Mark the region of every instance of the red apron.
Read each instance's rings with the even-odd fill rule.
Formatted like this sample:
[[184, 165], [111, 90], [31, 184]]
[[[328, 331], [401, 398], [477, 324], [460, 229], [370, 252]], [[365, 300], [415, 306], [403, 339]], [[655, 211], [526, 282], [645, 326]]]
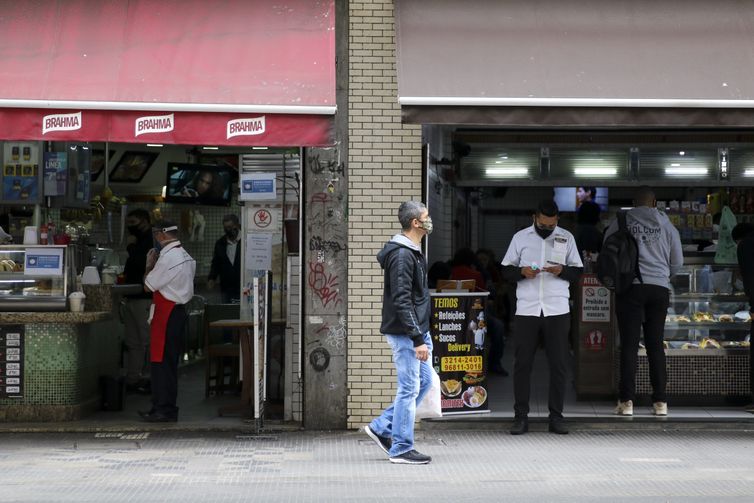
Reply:
[[176, 304], [176, 303], [167, 299], [161, 295], [159, 291], [155, 291], [153, 294], [154, 311], [150, 327], [150, 361], [153, 363], [161, 363], [163, 360], [168, 320]]

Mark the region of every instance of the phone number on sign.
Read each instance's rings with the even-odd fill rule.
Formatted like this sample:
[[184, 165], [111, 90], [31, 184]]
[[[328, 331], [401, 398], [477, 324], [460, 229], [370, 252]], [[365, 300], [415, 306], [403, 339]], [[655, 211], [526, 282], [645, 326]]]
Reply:
[[445, 357], [441, 358], [441, 372], [454, 371], [482, 371], [483, 365], [482, 356], [456, 356], [454, 357]]

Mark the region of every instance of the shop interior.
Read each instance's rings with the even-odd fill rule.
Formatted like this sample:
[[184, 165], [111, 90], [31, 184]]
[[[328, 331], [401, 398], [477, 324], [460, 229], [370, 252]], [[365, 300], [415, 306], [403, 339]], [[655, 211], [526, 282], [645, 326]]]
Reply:
[[[736, 263], [735, 244], [731, 255], [728, 235], [733, 224], [754, 221], [754, 143], [746, 134], [711, 132], [535, 132], [424, 126], [426, 181], [426, 194], [435, 229], [427, 242], [428, 265], [443, 261], [453, 266], [465, 247], [478, 253], [475, 268], [484, 270], [485, 290], [491, 291], [488, 314], [501, 320], [505, 335], [511, 332], [515, 306], [515, 287], [500, 279], [499, 271], [484, 262], [499, 264], [515, 232], [531, 225], [537, 201], [553, 197], [560, 209], [559, 225], [581, 240], [605, 231], [619, 210], [631, 208], [634, 189], [645, 184], [655, 189], [658, 204], [678, 230], [683, 244], [685, 268], [672, 279], [671, 303], [666, 320], [665, 343], [668, 366], [670, 404], [683, 407], [677, 414], [749, 417], [742, 405], [750, 403], [748, 366], [750, 315]], [[571, 369], [567, 388], [566, 417], [612, 418], [617, 386], [617, 328], [612, 320], [608, 333], [614, 344], [604, 348], [600, 372], [594, 372], [595, 354], [585, 355], [578, 309], [578, 285], [571, 285]], [[507, 342], [498, 370], [496, 362], [485, 362], [489, 401], [484, 408], [497, 417], [513, 417], [512, 346]], [[539, 351], [532, 377], [532, 416], [547, 417], [548, 370], [544, 351]], [[646, 354], [640, 348], [637, 393], [644, 408], [635, 410], [636, 417], [652, 417]], [[598, 215], [578, 213], [583, 200], [592, 200], [599, 208]], [[582, 252], [586, 272], [592, 272], [596, 254]], [[598, 380], [608, 385], [592, 389], [586, 384]], [[720, 228], [727, 235], [720, 241]], [[727, 253], [716, 251], [726, 245]]]
[[[121, 380], [124, 369], [123, 298], [130, 293], [122, 284], [129, 236], [125, 218], [134, 208], [148, 211], [153, 222], [162, 218], [178, 223], [182, 244], [196, 261], [195, 295], [188, 307], [189, 319], [180, 374], [178, 403], [183, 404], [182, 422], [202, 422], [220, 420], [217, 408], [238, 403], [238, 356], [213, 357], [213, 347], [225, 342], [223, 331], [209, 328], [211, 306], [224, 304], [219, 289], [207, 285], [215, 242], [223, 236], [223, 217], [235, 214], [241, 221], [242, 238], [250, 221], [238, 199], [239, 173], [274, 173], [277, 183], [273, 200], [260, 203], [281, 219], [272, 234], [266, 386], [268, 418], [283, 418], [286, 322], [289, 298], [287, 286], [291, 260], [297, 261], [299, 241], [300, 148], [235, 147], [81, 142], [3, 142], [2, 196], [0, 200], [0, 236], [7, 245], [2, 252], [0, 302], [3, 310], [20, 312], [69, 311], [68, 295], [78, 290], [89, 294], [83, 303], [83, 311], [110, 311], [94, 327], [98, 334], [92, 380], [101, 387], [92, 391], [92, 396], [101, 395], [102, 403], [90, 403], [73, 415], [93, 422], [131, 420], [150, 402], [148, 393], [125, 393]], [[25, 246], [59, 245], [65, 247], [63, 270], [59, 277], [31, 276], [23, 269]], [[239, 293], [233, 313], [215, 309], [215, 317], [238, 318], [241, 283], [247, 277], [239, 278]], [[12, 397], [0, 396], [2, 406], [19, 402]], [[26, 383], [26, 395], [32, 394], [35, 383]], [[230, 420], [238, 424], [238, 414]]]

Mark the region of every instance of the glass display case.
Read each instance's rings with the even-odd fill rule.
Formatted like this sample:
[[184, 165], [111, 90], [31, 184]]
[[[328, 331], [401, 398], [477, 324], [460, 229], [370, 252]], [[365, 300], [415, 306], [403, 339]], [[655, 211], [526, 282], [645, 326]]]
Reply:
[[665, 325], [665, 342], [666, 350], [698, 351], [721, 350], [740, 350], [748, 347], [750, 343], [750, 327], [751, 321], [748, 300], [744, 293], [737, 265], [712, 265], [712, 257], [686, 257], [684, 267], [672, 280], [671, 298]]
[[66, 309], [66, 301], [71, 283], [70, 253], [67, 246], [23, 245], [1, 245], [0, 250], [0, 310], [21, 312], [38, 311], [61, 311]]

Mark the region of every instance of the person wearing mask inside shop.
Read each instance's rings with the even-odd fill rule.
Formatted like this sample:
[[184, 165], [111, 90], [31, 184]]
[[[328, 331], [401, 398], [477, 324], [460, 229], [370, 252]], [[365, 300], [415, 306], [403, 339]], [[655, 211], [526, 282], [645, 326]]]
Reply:
[[217, 279], [219, 278], [221, 294], [223, 303], [230, 303], [237, 302], [240, 298], [240, 279], [241, 275], [240, 244], [239, 234], [240, 230], [239, 218], [233, 214], [228, 214], [223, 219], [224, 234], [215, 244], [208, 281], [209, 288], [214, 290]]
[[[126, 351], [126, 388], [128, 392], [150, 394], [149, 369], [149, 326], [148, 319], [152, 296], [148, 293], [142, 292], [137, 294], [125, 295], [123, 317], [125, 327], [124, 340]], [[141, 285], [145, 274], [147, 254], [153, 246], [150, 215], [145, 209], [135, 209], [128, 213], [126, 220], [127, 229], [129, 234], [127, 240], [127, 251], [128, 255], [123, 272], [125, 284]]]
[[504, 277], [516, 285], [517, 303], [513, 330], [514, 352], [514, 424], [509, 433], [520, 436], [528, 431], [528, 421], [530, 390], [530, 377], [537, 348], [543, 340], [549, 366], [549, 432], [567, 435], [568, 430], [562, 417], [568, 366], [570, 318], [569, 284], [577, 280], [582, 272], [582, 265], [573, 235], [558, 226], [558, 207], [553, 200], [543, 200], [539, 204], [533, 219], [533, 225], [522, 230], [514, 235], [502, 263]]
[[155, 247], [147, 254], [146, 273], [144, 280], [144, 291], [153, 293], [153, 301], [150, 320], [150, 348], [152, 391], [152, 408], [148, 411], [139, 411], [139, 415], [147, 422], [176, 422], [178, 418], [177, 396], [178, 378], [178, 365], [181, 353], [181, 347], [187, 320], [185, 305], [193, 297], [196, 262], [185, 250], [178, 239], [178, 227], [173, 223], [162, 220], [156, 223], [152, 231]]
[[[731, 236], [733, 240], [737, 245], [737, 258], [744, 290], [749, 302], [750, 317], [754, 308], [754, 224], [748, 223], [739, 223], [732, 230]], [[750, 386], [752, 401], [746, 408], [747, 411], [754, 412], [754, 347], [751, 343], [754, 343], [754, 323], [752, 323], [750, 329], [750, 362]]]

